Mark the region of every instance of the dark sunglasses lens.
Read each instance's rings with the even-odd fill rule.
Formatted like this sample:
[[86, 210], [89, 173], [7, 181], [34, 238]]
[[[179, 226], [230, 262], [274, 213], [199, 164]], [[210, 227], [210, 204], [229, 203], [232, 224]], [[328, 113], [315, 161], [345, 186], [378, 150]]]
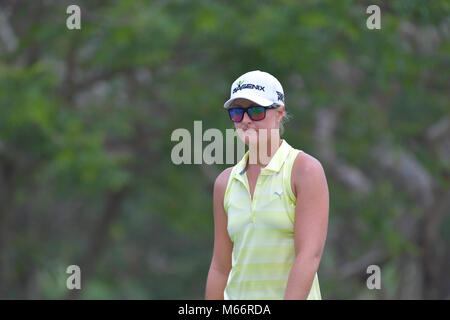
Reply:
[[229, 110], [230, 119], [234, 122], [240, 122], [242, 120], [243, 116], [243, 110], [241, 109], [229, 109], [228, 112]]
[[250, 107], [248, 110], [249, 116], [250, 114], [251, 119], [255, 121], [262, 120], [265, 118], [265, 108], [263, 107], [258, 106], [256, 107]]

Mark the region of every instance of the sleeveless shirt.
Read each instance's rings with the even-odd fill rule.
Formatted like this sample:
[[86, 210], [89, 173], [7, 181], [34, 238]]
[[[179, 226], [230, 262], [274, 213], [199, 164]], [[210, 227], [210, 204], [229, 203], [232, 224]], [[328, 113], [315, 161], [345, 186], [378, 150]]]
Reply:
[[[252, 201], [247, 175], [245, 169], [249, 155], [248, 150], [241, 160], [233, 167], [228, 180], [224, 198], [224, 208], [228, 218], [227, 231], [233, 243], [232, 260], [232, 266], [224, 293], [224, 300], [245, 299], [258, 300], [283, 299], [291, 269], [295, 260], [294, 227], [296, 199], [291, 187], [291, 171], [296, 157], [301, 150], [294, 149], [283, 139], [281, 144], [267, 165], [261, 170], [256, 183]], [[321, 299], [318, 277], [316, 272], [309, 295], [307, 299]]]

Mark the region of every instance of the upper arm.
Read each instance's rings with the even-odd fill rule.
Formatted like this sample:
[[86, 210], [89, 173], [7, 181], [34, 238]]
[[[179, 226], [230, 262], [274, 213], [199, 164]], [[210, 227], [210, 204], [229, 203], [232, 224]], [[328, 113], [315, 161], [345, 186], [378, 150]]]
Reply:
[[327, 182], [324, 170], [320, 162], [313, 157], [301, 151], [297, 157], [292, 168], [293, 191], [296, 198], [294, 233], [295, 241], [295, 250], [296, 254], [301, 253], [320, 260], [325, 242], [327, 232], [329, 211], [329, 195]]
[[224, 207], [224, 197], [228, 181], [232, 168], [231, 167], [224, 170], [216, 179], [214, 186], [213, 206], [214, 216], [214, 247], [212, 263], [212, 267], [219, 271], [226, 273], [230, 271], [232, 262], [231, 261], [233, 244], [229, 236], [227, 229], [227, 216]]

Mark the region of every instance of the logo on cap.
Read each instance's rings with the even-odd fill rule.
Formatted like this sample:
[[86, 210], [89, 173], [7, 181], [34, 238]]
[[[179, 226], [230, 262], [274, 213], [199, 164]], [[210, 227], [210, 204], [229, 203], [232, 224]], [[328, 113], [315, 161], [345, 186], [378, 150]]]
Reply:
[[233, 93], [234, 93], [240, 90], [247, 89], [253, 89], [263, 91], [265, 91], [265, 87], [264, 86], [256, 85], [248, 83], [249, 84], [243, 84], [243, 80], [241, 80], [240, 82], [239, 80], [237, 87], [233, 89]]
[[278, 91], [276, 91], [276, 92], [278, 96], [278, 100], [282, 101], [283, 103], [284, 101], [284, 97], [283, 93], [282, 93]]

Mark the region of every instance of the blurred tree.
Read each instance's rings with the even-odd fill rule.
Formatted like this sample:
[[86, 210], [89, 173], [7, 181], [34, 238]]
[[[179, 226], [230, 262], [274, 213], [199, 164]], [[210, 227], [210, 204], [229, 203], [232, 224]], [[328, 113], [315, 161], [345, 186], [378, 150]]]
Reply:
[[[232, 81], [243, 72], [258, 69], [275, 74], [285, 88], [287, 109], [295, 117], [286, 127], [285, 138], [294, 146], [318, 158], [326, 170], [330, 191], [330, 218], [327, 242], [319, 271], [323, 298], [450, 298], [450, 282], [445, 273], [450, 267], [449, 227], [450, 127], [449, 109], [450, 9], [449, 1], [302, 1], [181, 1], [75, 1], [81, 7], [81, 30], [66, 29], [66, 9], [74, 1], [1, 1], [0, 8], [0, 298], [89, 298], [158, 299], [202, 298], [213, 247], [212, 189], [215, 177], [226, 165], [174, 165], [170, 158], [172, 130], [183, 127], [193, 132], [193, 120], [203, 120], [203, 128], [233, 128], [222, 107]], [[68, 291], [65, 287], [66, 267], [77, 263], [82, 269], [82, 291]], [[382, 291], [366, 289], [366, 269], [371, 263], [381, 266]], [[382, 30], [366, 29], [366, 7], [372, 3], [381, 6]]]

